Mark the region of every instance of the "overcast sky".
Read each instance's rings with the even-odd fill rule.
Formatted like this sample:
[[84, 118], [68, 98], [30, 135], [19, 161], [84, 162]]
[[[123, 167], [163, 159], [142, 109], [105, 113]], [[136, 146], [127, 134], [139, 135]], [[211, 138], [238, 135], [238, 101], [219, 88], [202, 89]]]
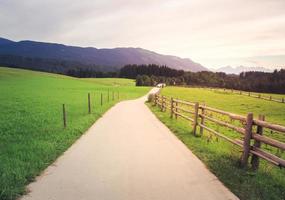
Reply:
[[187, 57], [209, 68], [215, 68], [230, 65], [235, 66], [239, 65], [273, 67], [281, 66], [285, 67], [285, 0], [78, 0], [0, 0], [0, 25], [1, 29], [0, 36], [14, 40], [32, 40], [54, 42], [82, 46], [90, 46], [100, 48], [127, 47], [140, 47], [164, 54], [176, 55], [182, 57]]

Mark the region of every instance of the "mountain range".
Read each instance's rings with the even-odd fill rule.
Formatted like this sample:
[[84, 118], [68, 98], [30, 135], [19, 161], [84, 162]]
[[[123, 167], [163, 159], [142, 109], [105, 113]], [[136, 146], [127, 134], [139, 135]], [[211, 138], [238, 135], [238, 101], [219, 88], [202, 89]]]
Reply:
[[125, 65], [130, 64], [150, 64], [165, 65], [174, 69], [182, 69], [182, 70], [195, 72], [200, 71], [208, 71], [208, 69], [188, 58], [182, 58], [175, 56], [159, 54], [155, 52], [140, 48], [125, 48], [101, 49], [90, 47], [84, 47], [69, 46], [61, 44], [41, 42], [31, 41], [21, 41], [17, 42], [2, 38], [0, 38], [0, 65], [28, 68], [45, 71], [63, 71], [75, 66], [85, 66], [97, 68], [103, 71], [111, 71], [115, 69], [119, 69]]
[[219, 72], [223, 72], [227, 74], [240, 74], [242, 72], [252, 71], [269, 72], [273, 72], [273, 70], [271, 69], [266, 68], [262, 67], [253, 67], [237, 66], [239, 67], [225, 66], [227, 67], [222, 67], [214, 70], [212, 71]]

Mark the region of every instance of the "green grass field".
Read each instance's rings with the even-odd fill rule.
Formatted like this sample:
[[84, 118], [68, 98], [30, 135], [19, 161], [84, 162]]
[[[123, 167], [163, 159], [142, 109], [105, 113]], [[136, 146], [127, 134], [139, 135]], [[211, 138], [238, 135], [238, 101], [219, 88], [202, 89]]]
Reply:
[[196, 88], [168, 87], [162, 90], [162, 95], [169, 96], [189, 101], [194, 102], [206, 103], [206, 105], [211, 107], [216, 108], [238, 114], [246, 115], [249, 112], [253, 112], [255, 117], [258, 117], [258, 114], [262, 114], [266, 116], [266, 121], [277, 123], [285, 126], [285, 104], [281, 103], [268, 101], [242, 95], [229, 93], [230, 92], [217, 91], [213, 91], [206, 89]]
[[[280, 169], [261, 159], [260, 169], [256, 172], [249, 169], [241, 169], [238, 162], [241, 155], [241, 149], [224, 140], [218, 138], [205, 131], [202, 137], [194, 137], [192, 133], [192, 126], [190, 122], [180, 118], [171, 120], [169, 112], [161, 112], [158, 107], [154, 107], [149, 104], [149, 106], [159, 119], [168, 126], [181, 141], [192, 150], [223, 183], [242, 200], [268, 199], [285, 200], [285, 169]], [[250, 97], [218, 91], [213, 91], [206, 89], [190, 88], [167, 87], [161, 90], [161, 94], [167, 96], [195, 102], [205, 103], [211, 107], [238, 114], [246, 115], [249, 112], [253, 112], [256, 118], [260, 114], [264, 114], [267, 121], [285, 125], [285, 104], [269, 101], [262, 100]], [[223, 133], [229, 137], [236, 138], [240, 137], [237, 133], [222, 127], [218, 128], [217, 126], [208, 124], [212, 128]], [[285, 137], [275, 134], [270, 135], [284, 142], [285, 142]], [[277, 154], [276, 149], [267, 147], [272, 153]], [[285, 158], [285, 152], [278, 152], [279, 156]]]
[[[116, 103], [121, 100], [137, 98], [147, 93], [150, 88], [144, 87], [135, 87], [134, 80], [122, 79], [80, 79], [64, 76], [24, 70], [5, 68], [0, 68], [0, 176], [0, 200], [14, 199], [25, 192], [25, 185], [34, 179], [44, 169], [49, 165], [82, 135], [101, 115]], [[67, 128], [63, 129], [62, 114], [62, 103], [66, 104], [67, 118]], [[91, 98], [92, 114], [88, 114], [87, 97], [88, 92], [91, 94]], [[100, 105], [101, 93], [104, 95], [104, 102], [103, 106]], [[108, 89], [110, 95], [108, 103], [107, 93]]]
[[[261, 97], [268, 98], [271, 96], [274, 99], [280, 100], [281, 102], [282, 98], [285, 98], [285, 95], [283, 94], [266, 93], [260, 93], [254, 92], [250, 92], [251, 95], [255, 95], [256, 96], [261, 95]], [[217, 89], [213, 89], [217, 91], [215, 92], [231, 93], [232, 93], [231, 90], [227, 89], [225, 92], [224, 89], [220, 89], [216, 88]], [[249, 92], [243, 91], [242, 90], [242, 95], [243, 95], [247, 96]], [[239, 93], [239, 91], [234, 91], [234, 93]]]

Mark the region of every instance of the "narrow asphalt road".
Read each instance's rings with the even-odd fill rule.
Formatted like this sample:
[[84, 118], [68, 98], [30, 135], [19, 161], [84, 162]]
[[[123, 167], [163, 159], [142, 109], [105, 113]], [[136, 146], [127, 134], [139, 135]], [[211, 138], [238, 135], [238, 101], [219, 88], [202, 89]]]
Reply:
[[[21, 198], [23, 200], [192, 200], [212, 200], [237, 199], [213, 174], [209, 172], [201, 161], [187, 149], [187, 147], [174, 136], [151, 112], [144, 103], [146, 99], [146, 96], [136, 100], [126, 101], [119, 103], [112, 108], [101, 118], [70, 148], [33, 183], [28, 186], [29, 193]], [[152, 92], [157, 91], [155, 87]]]

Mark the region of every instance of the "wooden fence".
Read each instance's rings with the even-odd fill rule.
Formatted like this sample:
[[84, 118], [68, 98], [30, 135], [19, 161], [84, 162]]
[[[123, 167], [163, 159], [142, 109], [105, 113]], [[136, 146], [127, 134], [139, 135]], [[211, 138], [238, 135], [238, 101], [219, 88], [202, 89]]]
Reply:
[[[67, 113], [66, 104], [62, 104], [62, 111], [63, 127], [66, 128], [67, 126]], [[92, 112], [91, 107], [92, 109], [91, 102], [91, 97], [89, 92], [87, 95], [87, 102], [88, 114], [91, 114]], [[100, 105], [103, 106], [104, 102], [103, 93], [101, 93], [100, 98]], [[107, 92], [107, 96], [106, 96], [108, 104], [110, 101], [110, 91], [108, 88]], [[116, 92], [112, 91], [112, 101], [116, 100], [115, 99], [115, 93]], [[117, 99], [121, 98], [120, 97], [120, 94], [118, 90], [117, 92]]]
[[218, 91], [222, 91], [231, 93], [236, 94], [247, 96], [253, 97], [256, 98], [265, 100], [272, 101], [280, 103], [285, 103], [285, 99], [284, 97], [280, 98], [273, 97], [270, 95], [268, 96], [262, 95], [258, 93], [251, 92], [247, 92], [239, 90], [230, 89], [210, 88], [210, 89]]
[[[259, 163], [259, 157], [277, 166], [281, 167], [285, 167], [285, 160], [279, 155], [275, 155], [270, 151], [266, 150], [276, 148], [278, 152], [282, 154], [285, 149], [285, 143], [275, 138], [281, 138], [279, 137], [274, 138], [270, 137], [273, 131], [285, 138], [285, 127], [267, 122], [265, 122], [265, 117], [261, 114], [258, 119], [254, 119], [253, 113], [249, 113], [245, 116], [239, 115], [213, 108], [209, 107], [204, 104], [195, 103], [173, 98], [169, 98], [156, 94], [154, 100], [154, 105], [160, 107], [161, 111], [165, 112], [169, 109], [171, 118], [175, 117], [176, 119], [180, 117], [192, 122], [194, 136], [198, 135], [198, 126], [199, 128], [199, 134], [203, 136], [203, 131], [205, 130], [229, 142], [242, 148], [242, 153], [240, 161], [242, 167], [244, 167], [248, 165], [250, 155], [252, 155], [251, 162], [253, 169], [258, 169]], [[237, 133], [240, 138], [233, 138], [213, 129], [208, 125], [213, 124], [216, 126], [228, 128]], [[262, 143], [265, 144], [266, 149], [262, 148]], [[271, 134], [266, 134], [270, 132]]]

